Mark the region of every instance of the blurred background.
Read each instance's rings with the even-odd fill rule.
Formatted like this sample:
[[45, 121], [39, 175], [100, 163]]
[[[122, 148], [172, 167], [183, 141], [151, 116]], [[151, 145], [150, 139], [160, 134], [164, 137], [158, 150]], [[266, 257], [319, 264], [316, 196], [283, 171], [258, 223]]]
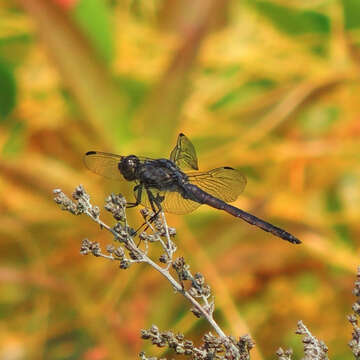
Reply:
[[[277, 347], [292, 347], [298, 359], [302, 350], [301, 339], [293, 333], [300, 318], [315, 335], [327, 343], [331, 359], [352, 359], [347, 343], [352, 335], [346, 319], [353, 301], [352, 288], [359, 259], [360, 231], [360, 2], [356, 0], [223, 0], [106, 0], [0, 0], [0, 252], [0, 359], [134, 359], [142, 349], [156, 357], [163, 353], [140, 340], [139, 331], [155, 323], [159, 328], [182, 332], [197, 343], [209, 327], [205, 321], [194, 319], [185, 300], [174, 292], [159, 274], [140, 264], [122, 272], [114, 262], [79, 255], [80, 241], [86, 237], [105, 246], [112, 238], [84, 216], [76, 217], [61, 211], [53, 202], [52, 189], [59, 188], [70, 194], [80, 182], [91, 193], [93, 203], [102, 206], [109, 192], [127, 192], [120, 185], [88, 172], [82, 162], [82, 156], [88, 149], [167, 158], [180, 132], [184, 132], [196, 146], [201, 170], [227, 165], [241, 169], [248, 179], [247, 188], [234, 205], [284, 228], [301, 239], [304, 244], [294, 246], [228, 215], [204, 206], [187, 216], [168, 215], [168, 223], [177, 228], [178, 254], [184, 256], [194, 272], [202, 271], [216, 296], [216, 318], [226, 333], [237, 336], [250, 333], [256, 342], [253, 359], [274, 359]], [[141, 220], [137, 209], [128, 210], [129, 221], [136, 226]]]

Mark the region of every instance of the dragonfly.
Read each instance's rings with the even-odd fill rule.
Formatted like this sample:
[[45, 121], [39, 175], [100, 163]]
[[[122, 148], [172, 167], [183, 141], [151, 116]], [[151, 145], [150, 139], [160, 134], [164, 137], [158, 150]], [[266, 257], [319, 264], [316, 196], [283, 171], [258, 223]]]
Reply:
[[200, 205], [205, 204], [216, 209], [222, 210], [282, 239], [294, 244], [301, 244], [300, 240], [288, 232], [234, 206], [228, 204], [234, 202], [243, 191], [247, 182], [246, 178], [241, 171], [228, 166], [216, 168], [209, 171], [199, 171], [196, 152], [192, 143], [184, 134], [180, 133], [175, 147], [171, 152], [169, 159], [162, 158], [156, 159], [133, 155], [126, 156], [96, 151], [88, 151], [84, 156], [84, 163], [87, 168], [97, 174], [109, 179], [128, 182], [132, 185], [135, 197], [135, 202], [126, 204], [128, 208], [140, 205], [150, 208], [156, 214], [162, 211], [177, 214], [187, 214], [197, 209]]

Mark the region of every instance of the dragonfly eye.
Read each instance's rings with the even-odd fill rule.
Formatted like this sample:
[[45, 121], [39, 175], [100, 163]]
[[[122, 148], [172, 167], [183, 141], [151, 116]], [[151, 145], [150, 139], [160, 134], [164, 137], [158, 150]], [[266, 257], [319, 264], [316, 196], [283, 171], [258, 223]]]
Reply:
[[131, 155], [126, 157], [125, 157], [118, 163], [119, 170], [123, 176], [127, 181], [132, 181], [136, 179], [137, 177], [136, 173], [137, 173], [138, 166], [140, 161], [139, 160], [135, 155]]

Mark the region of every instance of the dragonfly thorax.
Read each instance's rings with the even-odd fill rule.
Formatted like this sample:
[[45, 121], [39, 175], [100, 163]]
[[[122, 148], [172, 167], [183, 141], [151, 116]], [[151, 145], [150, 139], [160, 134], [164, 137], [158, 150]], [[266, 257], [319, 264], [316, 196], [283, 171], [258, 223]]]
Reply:
[[123, 158], [122, 159], [118, 164], [118, 168], [120, 172], [127, 181], [133, 181], [137, 179], [138, 175], [137, 176], [139, 165], [140, 165], [140, 161], [138, 157], [134, 155], [130, 155]]
[[155, 160], [146, 161], [139, 167], [138, 176], [138, 180], [148, 188], [151, 189], [151, 188], [159, 190], [170, 191], [179, 191], [183, 183], [187, 181], [187, 176], [183, 173], [180, 170], [174, 163], [167, 159], [159, 159]]

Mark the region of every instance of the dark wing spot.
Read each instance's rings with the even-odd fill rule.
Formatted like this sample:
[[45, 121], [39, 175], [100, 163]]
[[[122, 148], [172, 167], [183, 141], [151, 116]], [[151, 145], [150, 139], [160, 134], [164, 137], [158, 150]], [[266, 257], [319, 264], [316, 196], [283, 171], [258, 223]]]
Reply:
[[235, 169], [231, 167], [226, 166], [222, 168], [226, 169], [235, 170]]
[[95, 151], [89, 151], [84, 155], [92, 155], [98, 153]]

